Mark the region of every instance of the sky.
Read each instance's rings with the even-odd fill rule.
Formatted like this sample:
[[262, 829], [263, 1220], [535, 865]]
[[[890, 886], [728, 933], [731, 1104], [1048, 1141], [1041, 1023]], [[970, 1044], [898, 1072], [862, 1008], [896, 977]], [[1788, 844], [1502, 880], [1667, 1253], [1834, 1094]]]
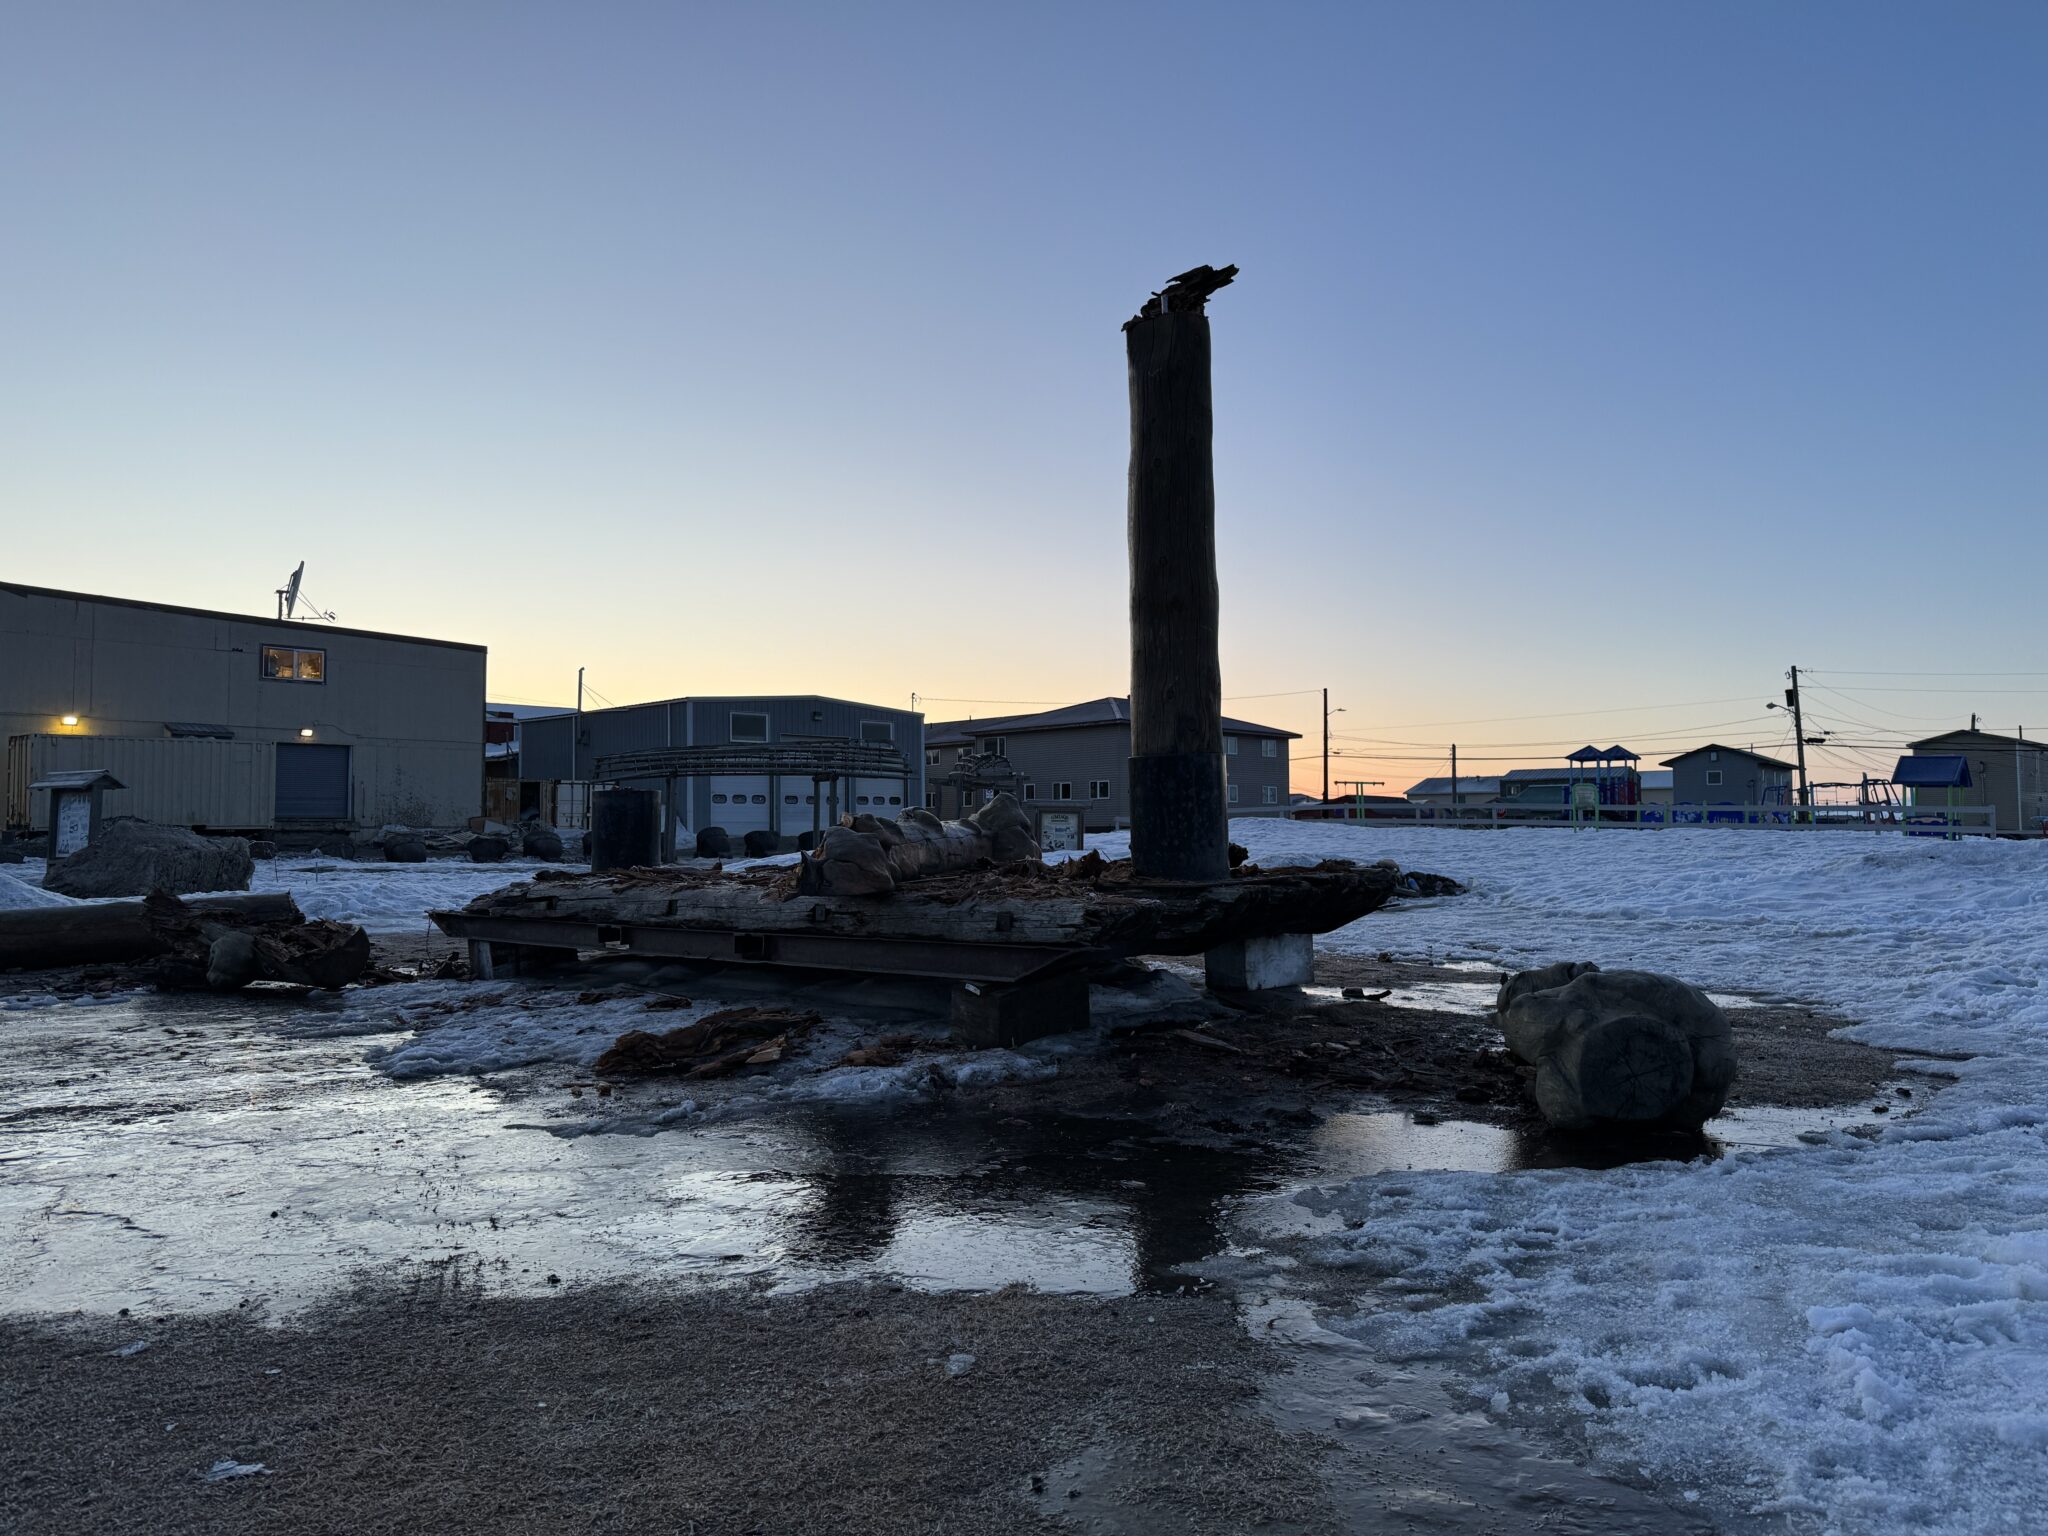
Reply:
[[1469, 774], [1621, 741], [1653, 759], [1708, 740], [1780, 748], [1785, 668], [1810, 668], [1816, 779], [1887, 768], [1901, 740], [1967, 720], [2048, 734], [2048, 665], [2038, 604], [2048, 480], [2048, 7], [1965, 3], [1137, 5], [8, 4], [0, 20], [0, 576], [49, 586], [256, 613], [302, 558], [307, 593], [346, 624], [486, 643], [493, 699], [567, 703], [582, 665], [597, 703], [725, 692], [830, 693], [958, 718], [1127, 690], [1124, 320], [1168, 275], [1204, 261], [1243, 269], [1212, 305], [1225, 708], [1297, 731], [1296, 787], [1320, 788], [1321, 689], [1331, 696], [1335, 778], [1404, 787], [1459, 753]]

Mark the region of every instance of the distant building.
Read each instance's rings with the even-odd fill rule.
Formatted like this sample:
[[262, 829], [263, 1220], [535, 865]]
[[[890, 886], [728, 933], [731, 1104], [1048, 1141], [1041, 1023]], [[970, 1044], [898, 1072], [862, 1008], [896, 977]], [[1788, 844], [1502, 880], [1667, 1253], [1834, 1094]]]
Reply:
[[[938, 784], [963, 754], [990, 753], [1006, 758], [1021, 780], [1021, 797], [1027, 805], [1084, 806], [1087, 830], [1109, 830], [1128, 823], [1131, 732], [1128, 698], [1106, 697], [1039, 713], [932, 723], [925, 730], [926, 805], [949, 818], [968, 810], [960, 790]], [[1288, 744], [1300, 734], [1227, 717], [1223, 719], [1227, 807], [1232, 816], [1285, 816], [1290, 809]]]
[[[1971, 786], [1954, 790], [1954, 804], [1992, 806], [1997, 831], [2041, 830], [2048, 818], [2048, 743], [1972, 729], [1960, 729], [1910, 743], [1908, 749], [1914, 756], [1962, 756], [1968, 763]], [[1940, 791], [1941, 803], [1948, 804], [1950, 791]]]
[[1418, 815], [1415, 803], [1401, 796], [1372, 794], [1355, 796], [1339, 796], [1326, 801], [1306, 797], [1288, 813], [1295, 819], [1364, 821], [1379, 820], [1416, 820]]
[[[821, 788], [808, 779], [764, 774], [704, 775], [680, 779], [665, 814], [680, 846], [701, 830], [717, 826], [736, 839], [751, 831], [773, 831], [790, 840], [851, 812], [895, 816], [924, 798], [921, 713], [813, 695], [682, 698], [582, 712], [561, 712], [520, 721], [521, 802], [558, 827], [586, 825], [588, 788], [601, 777], [600, 761], [608, 755], [679, 747], [849, 741], [894, 746], [903, 758], [906, 772], [896, 777], [851, 779]], [[637, 785], [668, 791], [664, 780]]]
[[1637, 803], [1641, 775], [1630, 767], [1587, 767], [1568, 764], [1560, 767], [1514, 769], [1500, 776], [1499, 803], [1524, 807], [1547, 806], [1569, 808], [1576, 786], [1589, 785], [1601, 805], [1625, 805]]
[[1657, 806], [1668, 807], [1673, 804], [1674, 784], [1674, 773], [1668, 769], [1643, 770], [1640, 774], [1641, 803], [1647, 806]]
[[1409, 803], [1431, 806], [1451, 806], [1455, 802], [1460, 807], [1491, 805], [1501, 798], [1502, 779], [1498, 776], [1462, 776], [1454, 780], [1446, 776], [1426, 778], [1407, 789], [1405, 797]]
[[5, 821], [12, 826], [45, 826], [48, 796], [27, 787], [52, 773], [105, 768], [124, 786], [107, 794], [105, 812], [215, 831], [263, 834], [347, 830], [388, 824], [458, 827], [480, 812], [483, 796], [485, 648], [480, 645], [0, 583], [0, 737], [5, 739]]
[[1712, 743], [1664, 761], [1671, 772], [1671, 803], [1676, 806], [1733, 805], [1769, 806], [1790, 804], [1794, 765], [1750, 750]]

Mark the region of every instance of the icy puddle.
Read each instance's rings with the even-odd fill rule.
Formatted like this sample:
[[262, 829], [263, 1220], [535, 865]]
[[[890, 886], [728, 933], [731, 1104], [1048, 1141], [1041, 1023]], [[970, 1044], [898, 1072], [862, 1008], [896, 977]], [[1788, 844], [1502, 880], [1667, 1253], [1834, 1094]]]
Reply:
[[1045, 1114], [1001, 1119], [966, 1108], [900, 1102], [881, 1108], [789, 1104], [746, 1119], [637, 1136], [549, 1134], [516, 1074], [392, 1081], [365, 1059], [405, 1039], [354, 994], [342, 999], [220, 998], [131, 993], [91, 1002], [6, 1000], [0, 1085], [0, 1294], [19, 1311], [205, 1310], [258, 1304], [286, 1314], [367, 1268], [461, 1264], [491, 1288], [526, 1292], [594, 1278], [757, 1280], [795, 1288], [831, 1279], [884, 1277], [924, 1289], [977, 1289], [1018, 1282], [1049, 1291], [1117, 1293], [1190, 1284], [1189, 1269], [1227, 1247], [1220, 1225], [1234, 1199], [1293, 1183], [1422, 1169], [1490, 1171], [1715, 1154], [1720, 1143], [1781, 1145], [1836, 1122], [1813, 1112], [1750, 1110], [1714, 1124], [1718, 1140], [1605, 1150], [1473, 1123], [1370, 1110], [1279, 1126], [1247, 1106], [1219, 1105], [1201, 1144], [1157, 1138], [1133, 1122]]
[[[1471, 981], [1453, 980], [1424, 981], [1390, 988], [1308, 986], [1302, 989], [1307, 996], [1324, 1001], [1338, 1001], [1348, 994], [1400, 1008], [1468, 1014], [1492, 1014], [1500, 988], [1498, 968], [1486, 967], [1487, 979]], [[1708, 998], [1724, 1009], [1743, 1009], [1760, 1006], [1759, 999], [1742, 994], [1707, 992]], [[1469, 964], [1459, 964], [1446, 969], [1476, 969]]]

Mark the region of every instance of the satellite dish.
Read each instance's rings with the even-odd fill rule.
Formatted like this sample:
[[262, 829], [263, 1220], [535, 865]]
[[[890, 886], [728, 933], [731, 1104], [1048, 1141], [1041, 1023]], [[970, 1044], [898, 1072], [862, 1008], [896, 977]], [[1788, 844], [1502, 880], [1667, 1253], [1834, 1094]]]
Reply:
[[289, 578], [286, 586], [280, 593], [282, 617], [289, 619], [293, 616], [302, 581], [304, 569], [303, 559]]

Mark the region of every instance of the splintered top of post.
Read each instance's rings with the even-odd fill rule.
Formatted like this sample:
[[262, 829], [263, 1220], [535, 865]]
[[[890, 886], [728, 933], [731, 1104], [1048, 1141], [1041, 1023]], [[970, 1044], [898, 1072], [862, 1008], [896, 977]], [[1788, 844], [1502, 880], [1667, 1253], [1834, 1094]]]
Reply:
[[1210, 295], [1233, 281], [1240, 268], [1233, 264], [1218, 269], [1204, 264], [1169, 279], [1163, 289], [1153, 294], [1125, 328], [1139, 320], [1170, 312], [1203, 313]]

